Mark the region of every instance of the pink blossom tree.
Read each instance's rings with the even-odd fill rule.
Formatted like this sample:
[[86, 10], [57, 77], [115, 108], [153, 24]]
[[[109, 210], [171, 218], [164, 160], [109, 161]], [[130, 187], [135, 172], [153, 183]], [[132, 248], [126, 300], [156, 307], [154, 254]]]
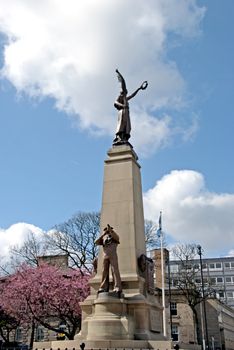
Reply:
[[[65, 270], [57, 267], [44, 264], [38, 267], [31, 267], [24, 264], [18, 270], [15, 274], [7, 279], [3, 286], [1, 286], [2, 290], [0, 305], [5, 312], [21, 322], [23, 324], [35, 325], [35, 323], [39, 324], [58, 333], [59, 322], [66, 325], [64, 332], [68, 339], [74, 339], [76, 332], [80, 329], [81, 323], [81, 311], [80, 304], [89, 294], [89, 287], [88, 282], [90, 275], [79, 270], [67, 269]], [[55, 327], [50, 320], [58, 320]]]

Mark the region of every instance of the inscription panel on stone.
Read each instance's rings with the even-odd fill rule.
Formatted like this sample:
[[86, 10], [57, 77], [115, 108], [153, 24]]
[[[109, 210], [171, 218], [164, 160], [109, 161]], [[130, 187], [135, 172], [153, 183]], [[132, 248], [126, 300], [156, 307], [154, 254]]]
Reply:
[[151, 308], [150, 313], [150, 330], [156, 332], [162, 332], [162, 320], [161, 313], [157, 310], [152, 310]]

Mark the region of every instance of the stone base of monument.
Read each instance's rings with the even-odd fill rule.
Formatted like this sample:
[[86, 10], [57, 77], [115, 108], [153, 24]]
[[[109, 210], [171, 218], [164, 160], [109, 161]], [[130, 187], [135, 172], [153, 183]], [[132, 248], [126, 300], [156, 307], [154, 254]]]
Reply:
[[[99, 340], [95, 341], [85, 341], [85, 350], [92, 350], [90, 349], [97, 350], [95, 349], [102, 350], [113, 350], [117, 349], [119, 350], [123, 349], [127, 350], [138, 349], [142, 349], [169, 350], [173, 349], [173, 341], [161, 341], [127, 340]], [[84, 341], [76, 340], [71, 340], [69, 341], [62, 341], [40, 342], [35, 342], [33, 349], [36, 350], [59, 350], [57, 349], [63, 350], [67, 349], [70, 350], [74, 349], [76, 350], [80, 350], [80, 344]], [[191, 344], [184, 344], [184, 346], [179, 348], [181, 350], [185, 349], [192, 350], [201, 350], [201, 346], [191, 346]]]
[[112, 293], [100, 293], [94, 300], [91, 296], [82, 303], [82, 330], [80, 334], [76, 336], [77, 341], [79, 339], [83, 341], [112, 340], [164, 340], [162, 333], [162, 313], [161, 306], [157, 304], [154, 296], [150, 296], [152, 300], [145, 298], [142, 294], [134, 295], [121, 296], [121, 298], [114, 297]]
[[80, 344], [85, 342], [85, 349], [108, 349], [112, 348], [117, 349], [159, 349], [165, 350], [173, 349], [173, 345], [171, 341], [166, 341], [162, 334], [162, 312], [161, 308], [154, 299], [155, 297], [151, 295], [151, 299], [145, 297], [141, 294], [127, 295], [121, 295], [119, 299], [113, 292], [100, 293], [95, 296], [89, 296], [82, 304], [82, 330], [79, 334], [75, 336], [75, 340], [67, 341], [35, 342], [33, 348], [38, 350], [43, 349], [52, 349], [56, 350], [73, 349], [80, 349]]
[[[166, 341], [160, 340], [156, 341], [132, 340], [99, 340], [97, 341], [85, 341], [85, 350], [114, 350], [119, 349], [117, 350], [125, 349], [123, 350], [141, 349], [148, 350], [146, 349], [165, 350], [174, 350], [174, 345], [172, 341]], [[35, 342], [33, 349], [36, 350], [59, 350], [57, 349], [63, 350], [67, 349], [68, 350], [80, 350], [80, 345], [82, 341], [77, 340], [63, 341], [39, 342]], [[179, 343], [179, 350], [201, 350], [201, 346], [196, 344], [191, 344]]]
[[[92, 313], [83, 320], [82, 325], [82, 332], [79, 338], [90, 340], [99, 340], [104, 339], [108, 340], [121, 339], [133, 339], [134, 333], [134, 329], [133, 320], [132, 316], [128, 314], [127, 309], [127, 303], [125, 299], [116, 297], [111, 293], [103, 292], [105, 293], [100, 293], [90, 306]], [[88, 304], [86, 308], [88, 308]]]

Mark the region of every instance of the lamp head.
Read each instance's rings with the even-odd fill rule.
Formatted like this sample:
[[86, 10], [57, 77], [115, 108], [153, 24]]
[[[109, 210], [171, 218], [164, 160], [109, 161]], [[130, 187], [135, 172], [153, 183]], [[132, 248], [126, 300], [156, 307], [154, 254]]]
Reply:
[[197, 252], [200, 256], [201, 254], [202, 249], [201, 245], [197, 245]]

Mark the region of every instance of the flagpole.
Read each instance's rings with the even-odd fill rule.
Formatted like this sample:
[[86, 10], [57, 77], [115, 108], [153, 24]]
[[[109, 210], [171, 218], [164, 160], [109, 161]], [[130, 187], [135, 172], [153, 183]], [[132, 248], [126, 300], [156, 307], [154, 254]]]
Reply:
[[165, 295], [165, 283], [164, 264], [164, 259], [163, 244], [163, 240], [162, 221], [162, 213], [160, 210], [159, 223], [159, 228], [158, 230], [160, 234], [161, 250], [161, 273], [162, 283], [161, 287], [162, 291], [162, 297], [163, 315], [163, 334], [166, 338], [167, 334], [166, 319]]

